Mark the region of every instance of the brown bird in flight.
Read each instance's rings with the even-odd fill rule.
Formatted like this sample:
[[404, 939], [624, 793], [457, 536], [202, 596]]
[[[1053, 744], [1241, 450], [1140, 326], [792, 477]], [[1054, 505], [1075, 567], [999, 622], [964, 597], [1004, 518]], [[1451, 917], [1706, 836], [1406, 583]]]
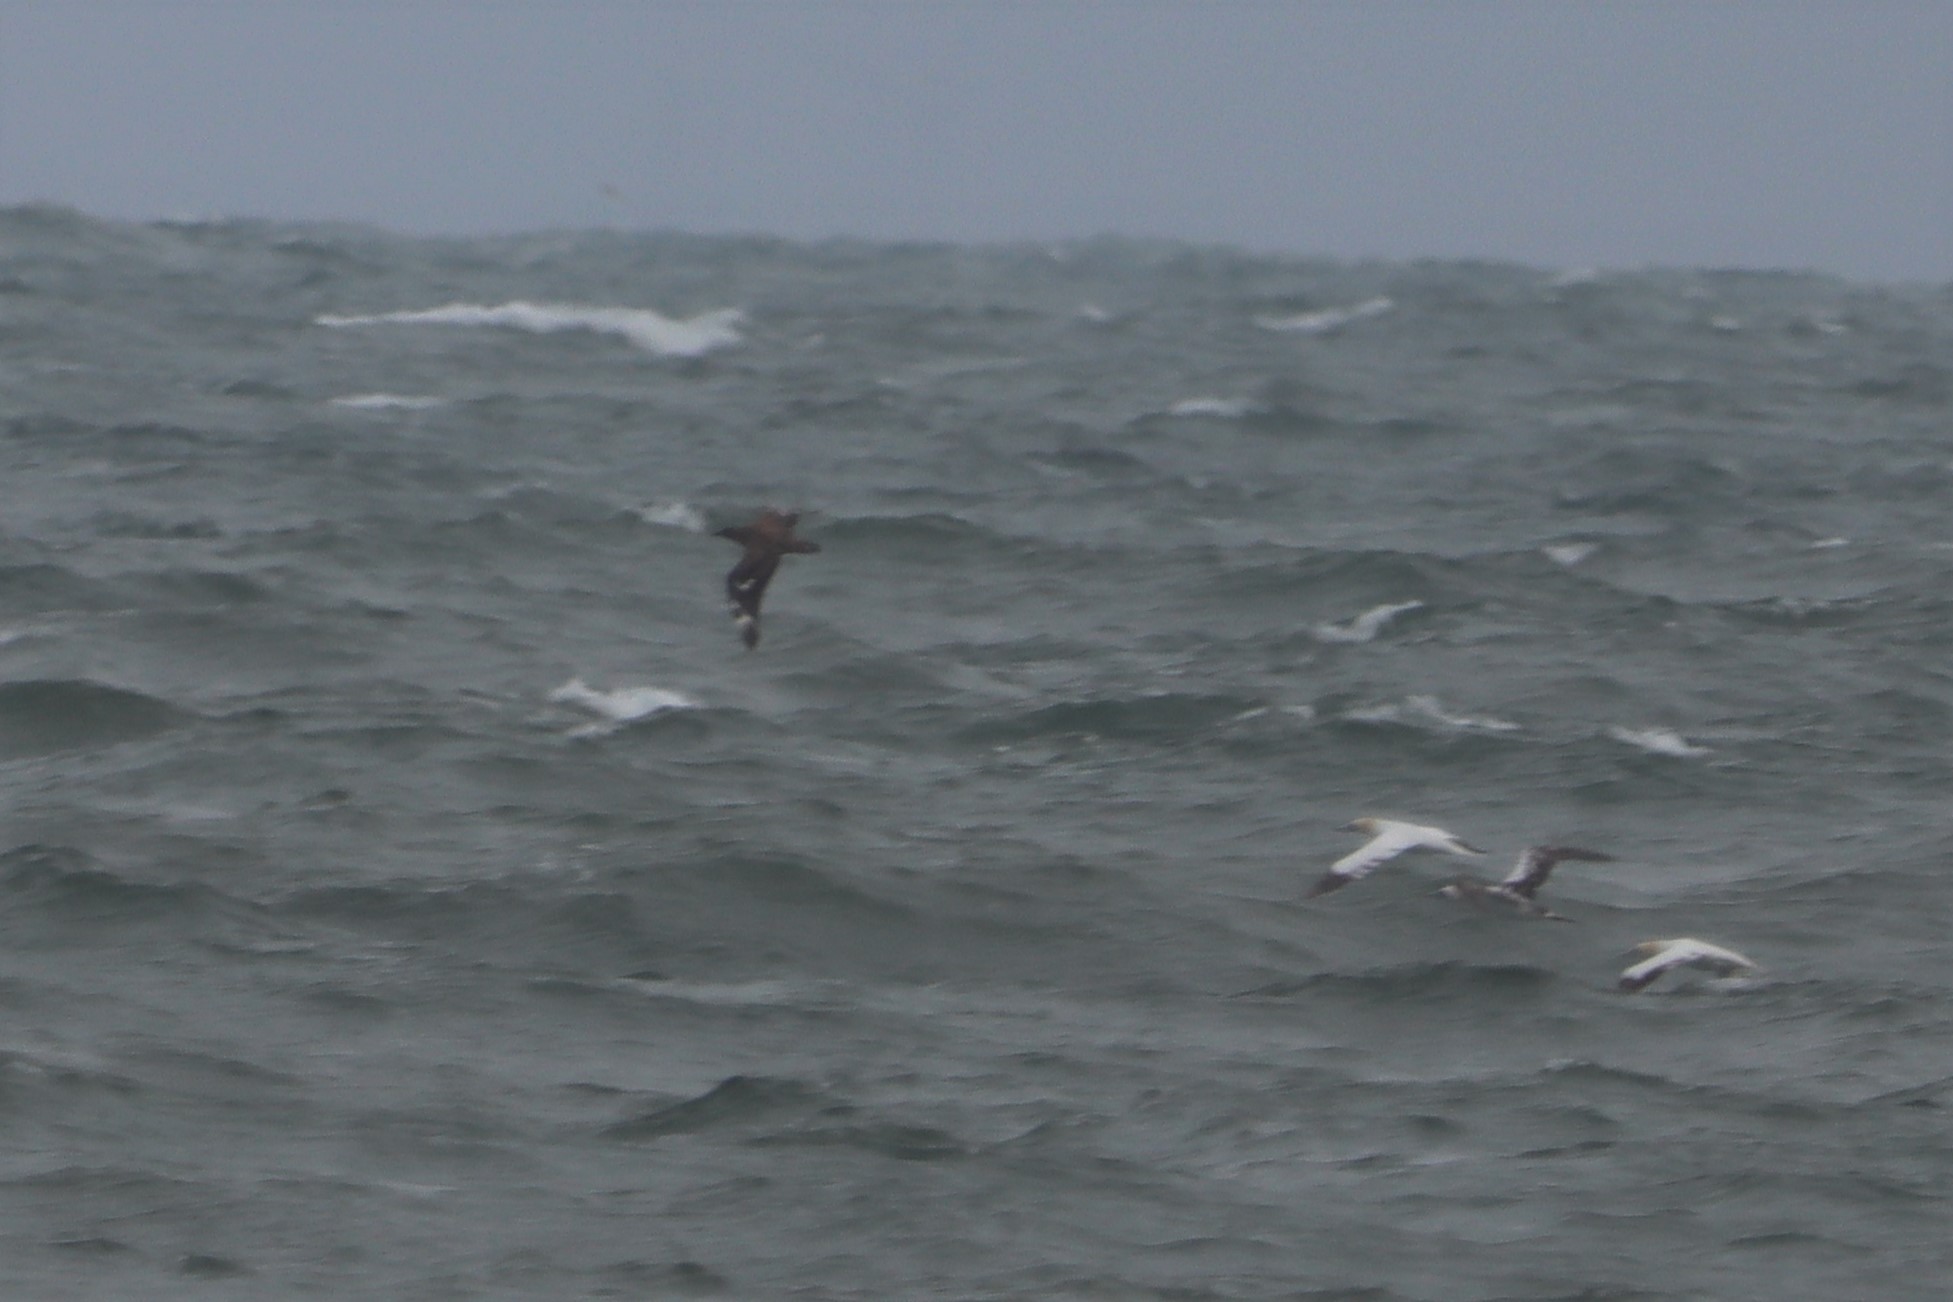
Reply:
[[744, 645], [750, 650], [758, 644], [760, 632], [759, 620], [761, 599], [783, 555], [819, 553], [819, 544], [798, 539], [792, 534], [799, 514], [767, 508], [751, 524], [718, 530], [716, 535], [741, 544], [745, 553], [726, 576], [726, 589], [734, 621], [738, 625]]

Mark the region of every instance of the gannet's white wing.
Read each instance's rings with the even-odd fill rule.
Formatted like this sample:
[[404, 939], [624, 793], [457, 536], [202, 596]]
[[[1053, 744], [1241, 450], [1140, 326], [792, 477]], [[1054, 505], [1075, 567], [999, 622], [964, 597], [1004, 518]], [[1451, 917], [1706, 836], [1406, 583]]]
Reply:
[[1636, 952], [1650, 952], [1648, 957], [1624, 970], [1619, 979], [1619, 989], [1628, 992], [1640, 991], [1670, 969], [1681, 967], [1699, 967], [1723, 977], [1757, 969], [1758, 965], [1744, 955], [1718, 945], [1692, 938], [1679, 938], [1670, 940], [1644, 942]]
[[1483, 853], [1443, 829], [1384, 819], [1359, 820], [1373, 834], [1371, 839], [1356, 850], [1334, 862], [1307, 894], [1311, 897], [1332, 891], [1364, 877], [1383, 863], [1412, 849], [1425, 848], [1460, 854], [1478, 855]]

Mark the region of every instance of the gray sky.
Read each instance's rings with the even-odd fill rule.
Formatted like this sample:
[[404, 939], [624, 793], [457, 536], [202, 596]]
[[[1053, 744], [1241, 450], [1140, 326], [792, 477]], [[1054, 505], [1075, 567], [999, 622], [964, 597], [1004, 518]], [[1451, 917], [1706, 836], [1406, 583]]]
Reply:
[[0, 0], [0, 205], [48, 199], [114, 218], [249, 216], [358, 219], [408, 231], [468, 233], [588, 225], [961, 240], [1155, 234], [1341, 257], [1475, 256], [1555, 266], [1695, 265], [1816, 268], [1872, 279], [1953, 280], [1953, 0], [1178, 0], [616, 0]]

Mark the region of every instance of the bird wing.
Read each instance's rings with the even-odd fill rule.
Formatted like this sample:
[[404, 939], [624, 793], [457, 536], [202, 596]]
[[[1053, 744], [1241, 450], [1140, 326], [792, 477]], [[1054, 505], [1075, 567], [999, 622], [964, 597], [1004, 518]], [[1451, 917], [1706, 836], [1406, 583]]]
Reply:
[[1724, 947], [1699, 941], [1690, 941], [1679, 949], [1678, 961], [1705, 968], [1720, 976], [1727, 976], [1742, 971], [1755, 970], [1757, 965], [1745, 956]]
[[1502, 889], [1530, 900], [1545, 882], [1556, 864], [1563, 860], [1611, 861], [1612, 856], [1599, 852], [1572, 847], [1540, 846], [1531, 846], [1523, 851], [1514, 867], [1499, 884]]
[[1682, 956], [1678, 956], [1671, 947], [1623, 970], [1619, 979], [1619, 989], [1628, 992], [1639, 991], [1651, 983], [1670, 968], [1687, 959]]
[[1383, 829], [1362, 846], [1334, 862], [1330, 867], [1330, 872], [1347, 880], [1357, 880], [1373, 871], [1376, 867], [1414, 847], [1427, 844], [1420, 831], [1403, 824], [1386, 824]]
[[1417, 843], [1416, 839], [1404, 836], [1397, 826], [1388, 827], [1355, 851], [1334, 862], [1326, 873], [1315, 882], [1304, 898], [1312, 898], [1341, 888], [1367, 875], [1379, 865]]

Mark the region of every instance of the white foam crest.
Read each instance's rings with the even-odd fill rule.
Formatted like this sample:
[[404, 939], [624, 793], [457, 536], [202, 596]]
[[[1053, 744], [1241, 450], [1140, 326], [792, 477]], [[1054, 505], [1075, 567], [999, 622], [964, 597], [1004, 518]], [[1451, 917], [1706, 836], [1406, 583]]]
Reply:
[[441, 397], [417, 395], [401, 395], [382, 392], [366, 393], [332, 398], [329, 405], [360, 410], [425, 410], [447, 405], [449, 400]]
[[1392, 311], [1397, 304], [1388, 296], [1377, 296], [1358, 303], [1286, 316], [1256, 316], [1253, 323], [1264, 329], [1280, 332], [1319, 334], [1331, 332], [1353, 322]]
[[501, 326], [538, 333], [582, 330], [619, 335], [641, 349], [660, 356], [695, 357], [742, 339], [737, 326], [745, 317], [740, 309], [720, 309], [684, 319], [669, 318], [649, 309], [513, 301], [498, 305], [456, 303], [424, 310], [407, 310], [368, 315], [321, 315], [315, 323], [332, 328], [386, 324], [438, 324], [472, 326]]
[[1711, 748], [1693, 745], [1675, 730], [1657, 727], [1638, 729], [1615, 725], [1607, 728], [1607, 735], [1613, 739], [1652, 753], [1679, 758], [1699, 757], [1711, 753]]
[[1598, 549], [1598, 544], [1587, 542], [1573, 542], [1569, 543], [1549, 545], [1541, 548], [1542, 554], [1557, 564], [1570, 568], [1577, 565], [1591, 557]]
[[654, 503], [638, 508], [636, 512], [640, 518], [649, 524], [680, 529], [688, 532], [701, 534], [706, 531], [707, 521], [703, 513], [697, 508], [683, 501], [665, 503]]
[[591, 688], [579, 676], [551, 691], [547, 699], [552, 702], [578, 706], [602, 717], [603, 722], [583, 726], [572, 731], [569, 735], [575, 737], [602, 735], [626, 724], [668, 711], [700, 708], [699, 702], [679, 692], [648, 686], [621, 688], [608, 691]]
[[1360, 644], [1371, 642], [1385, 625], [1402, 613], [1422, 608], [1426, 604], [1419, 600], [1378, 605], [1340, 624], [1330, 623], [1317, 624], [1311, 631], [1318, 640], [1331, 643]]
[[1348, 712], [1344, 717], [1353, 722], [1366, 723], [1388, 723], [1412, 725], [1431, 723], [1458, 730], [1503, 733], [1520, 731], [1520, 724], [1488, 716], [1473, 716], [1453, 714], [1433, 695], [1413, 695], [1398, 703], [1389, 703]]
[[700, 982], [647, 976], [617, 978], [619, 986], [660, 997], [710, 1006], [731, 1007], [828, 1007], [851, 1001], [847, 990], [840, 983], [761, 979], [743, 982]]
[[1213, 397], [1197, 397], [1174, 402], [1167, 410], [1168, 415], [1178, 417], [1207, 416], [1227, 419], [1238, 419], [1256, 410], [1255, 405], [1248, 400]]

